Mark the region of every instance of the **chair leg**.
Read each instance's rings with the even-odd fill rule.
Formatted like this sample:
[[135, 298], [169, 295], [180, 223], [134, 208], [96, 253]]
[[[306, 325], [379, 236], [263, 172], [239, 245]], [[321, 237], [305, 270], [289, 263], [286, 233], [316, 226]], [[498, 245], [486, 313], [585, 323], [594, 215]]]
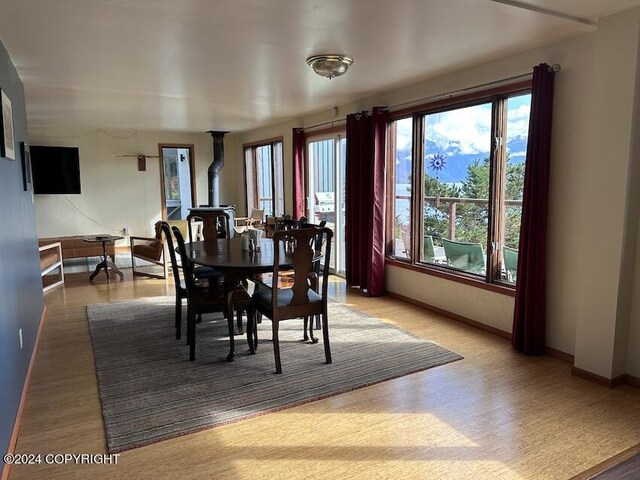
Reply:
[[196, 343], [195, 338], [196, 331], [195, 318], [195, 312], [191, 309], [188, 308], [187, 323], [187, 339], [189, 344], [190, 350], [190, 358], [189, 356], [190, 361], [195, 361], [195, 347]]
[[323, 311], [322, 318], [323, 342], [324, 346], [326, 363], [331, 365], [332, 361], [329, 339], [328, 322], [327, 323], [328, 316], [327, 312], [326, 307]]
[[230, 350], [227, 356], [227, 361], [229, 362], [233, 361], [235, 355], [234, 350], [235, 347], [234, 342], [234, 324], [233, 311], [234, 310], [230, 309], [226, 316], [227, 317], [228, 329], [230, 345]]
[[177, 340], [181, 339], [181, 330], [182, 308], [182, 300], [180, 296], [176, 293], [175, 316], [175, 320], [176, 338]]
[[282, 371], [279, 344], [278, 327], [278, 321], [273, 319], [272, 320], [272, 337], [273, 341], [274, 355], [276, 367], [276, 373], [281, 375]]
[[[318, 338], [314, 336], [313, 330], [314, 330], [313, 324], [314, 318], [312, 317], [304, 317], [304, 340], [307, 341], [310, 339], [312, 343], [318, 343]], [[307, 333], [308, 330], [308, 335]]]
[[255, 350], [257, 345], [257, 331], [255, 325], [255, 318], [253, 310], [251, 306], [247, 306], [246, 310], [247, 314], [247, 330], [246, 334], [249, 347], [251, 354], [255, 354]]
[[236, 317], [237, 315], [237, 326], [238, 332], [241, 336], [244, 332], [243, 331], [243, 329], [242, 312], [243, 311], [239, 309], [237, 312]]

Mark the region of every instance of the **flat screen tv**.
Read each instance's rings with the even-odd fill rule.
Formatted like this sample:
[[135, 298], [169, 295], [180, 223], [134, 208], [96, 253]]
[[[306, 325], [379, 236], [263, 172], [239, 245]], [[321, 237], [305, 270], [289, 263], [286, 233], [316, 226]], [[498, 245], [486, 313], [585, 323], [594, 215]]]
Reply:
[[35, 194], [80, 194], [81, 192], [79, 161], [79, 148], [73, 147], [33, 146], [32, 144], [30, 151], [33, 181], [34, 191]]

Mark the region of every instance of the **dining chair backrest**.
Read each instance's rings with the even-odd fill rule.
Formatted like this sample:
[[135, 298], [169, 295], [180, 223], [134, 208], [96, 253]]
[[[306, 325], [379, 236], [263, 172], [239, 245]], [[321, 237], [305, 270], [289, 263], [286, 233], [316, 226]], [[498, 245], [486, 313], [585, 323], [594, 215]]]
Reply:
[[181, 232], [177, 227], [173, 227], [173, 233], [178, 245], [178, 251], [180, 255], [181, 259], [181, 263], [183, 271], [185, 281], [185, 285], [187, 292], [194, 292], [196, 287], [195, 282], [193, 270], [193, 265], [191, 261], [187, 255], [186, 250], [184, 239]]
[[[214, 228], [207, 229], [206, 226], [202, 231], [213, 232], [214, 238], [203, 238], [206, 241], [216, 240], [220, 238], [225, 238], [230, 241], [231, 236], [229, 215], [223, 211], [218, 211], [207, 215], [204, 217], [190, 212], [187, 216], [187, 220], [190, 226], [192, 222], [200, 222], [204, 225], [205, 222], [212, 222]], [[192, 228], [189, 228], [189, 240], [191, 243], [194, 239], [192, 237]]]
[[[318, 234], [315, 237], [312, 245], [316, 254], [323, 253], [324, 248], [326, 241], [326, 236], [324, 230], [319, 230]], [[314, 224], [306, 222], [299, 222], [299, 228], [316, 228], [321, 229], [325, 227], [327, 222], [323, 220], [317, 224]], [[315, 262], [319, 266], [319, 260]]]
[[470, 243], [454, 241], [442, 238], [446, 258], [448, 263], [455, 268], [473, 273], [484, 273], [486, 267], [484, 250], [481, 243]]
[[[161, 222], [161, 229], [165, 236], [167, 247], [169, 253], [172, 272], [176, 289], [176, 290], [180, 290], [180, 277], [179, 268], [176, 255], [175, 248], [172, 237], [171, 226], [166, 222]], [[180, 228], [175, 226], [173, 228]]]
[[322, 255], [322, 290], [321, 295], [323, 304], [326, 308], [330, 255], [331, 257], [331, 239], [334, 233], [327, 227], [320, 228], [312, 227], [275, 232], [273, 237], [274, 253], [273, 278], [278, 278], [280, 267], [280, 257], [281, 251], [290, 253], [293, 261], [294, 280], [292, 288], [292, 296], [287, 305], [278, 305], [278, 295], [280, 289], [272, 288], [272, 308], [275, 316], [282, 318], [292, 318], [299, 316], [311, 315], [306, 307], [310, 304], [309, 295], [310, 290], [317, 291], [317, 283], [319, 279], [316, 270], [315, 261], [317, 253], [314, 247], [317, 237], [321, 234], [325, 239], [326, 245], [324, 255]]

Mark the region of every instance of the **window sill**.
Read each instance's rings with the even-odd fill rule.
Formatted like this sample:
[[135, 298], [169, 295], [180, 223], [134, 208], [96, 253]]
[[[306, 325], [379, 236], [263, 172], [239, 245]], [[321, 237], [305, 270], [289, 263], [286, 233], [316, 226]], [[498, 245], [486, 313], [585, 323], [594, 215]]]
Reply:
[[461, 273], [454, 272], [434, 266], [420, 265], [413, 264], [389, 257], [385, 258], [385, 265], [389, 265], [433, 276], [455, 282], [513, 297], [515, 297], [515, 285], [514, 287], [496, 283], [488, 283], [482, 279]]

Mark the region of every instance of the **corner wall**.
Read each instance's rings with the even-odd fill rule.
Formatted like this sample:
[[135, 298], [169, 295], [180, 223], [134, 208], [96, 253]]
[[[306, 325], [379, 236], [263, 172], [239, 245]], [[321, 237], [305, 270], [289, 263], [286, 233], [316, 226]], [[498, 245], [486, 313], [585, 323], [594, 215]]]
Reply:
[[[7, 94], [12, 103], [15, 140], [16, 161], [0, 158], [0, 360], [0, 452], [7, 452], [16, 416], [44, 305], [40, 275], [38, 246], [36, 238], [35, 213], [31, 193], [23, 191], [21, 158], [19, 152], [19, 143], [27, 140], [27, 125], [23, 85], [4, 46], [0, 41], [0, 89]], [[23, 349], [19, 344], [19, 329], [23, 330]]]

